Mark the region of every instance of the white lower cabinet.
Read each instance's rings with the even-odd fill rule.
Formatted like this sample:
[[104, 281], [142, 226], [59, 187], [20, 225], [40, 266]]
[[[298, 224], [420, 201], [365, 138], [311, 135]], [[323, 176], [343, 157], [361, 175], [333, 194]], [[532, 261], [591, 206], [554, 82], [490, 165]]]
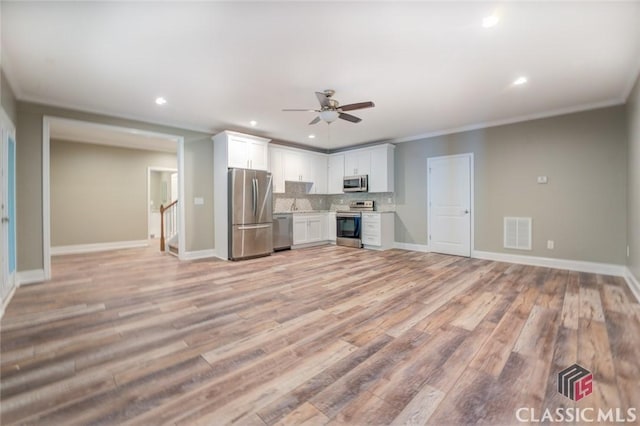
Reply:
[[318, 214], [312, 213], [294, 213], [293, 218], [293, 245], [295, 245], [314, 243], [326, 241], [325, 234], [325, 225], [327, 213], [322, 213]]
[[389, 249], [393, 247], [395, 238], [394, 225], [395, 212], [362, 212], [362, 229], [361, 236], [362, 242], [365, 248], [383, 250]]

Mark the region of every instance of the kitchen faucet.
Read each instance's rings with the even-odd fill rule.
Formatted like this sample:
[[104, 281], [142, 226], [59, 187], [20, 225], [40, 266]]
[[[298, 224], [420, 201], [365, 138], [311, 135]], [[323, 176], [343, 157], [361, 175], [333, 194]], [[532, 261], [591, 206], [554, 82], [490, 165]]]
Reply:
[[296, 197], [295, 199], [294, 197], [293, 202], [291, 206], [291, 211], [297, 211], [298, 209], [296, 203]]

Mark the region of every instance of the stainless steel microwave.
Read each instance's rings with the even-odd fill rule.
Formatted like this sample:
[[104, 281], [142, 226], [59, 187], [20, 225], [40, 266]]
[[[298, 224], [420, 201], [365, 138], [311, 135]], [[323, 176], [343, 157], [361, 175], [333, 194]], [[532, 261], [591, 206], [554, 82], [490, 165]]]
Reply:
[[343, 182], [343, 192], [347, 193], [348, 192], [368, 192], [368, 175], [360, 175], [358, 176], [350, 176], [344, 177]]

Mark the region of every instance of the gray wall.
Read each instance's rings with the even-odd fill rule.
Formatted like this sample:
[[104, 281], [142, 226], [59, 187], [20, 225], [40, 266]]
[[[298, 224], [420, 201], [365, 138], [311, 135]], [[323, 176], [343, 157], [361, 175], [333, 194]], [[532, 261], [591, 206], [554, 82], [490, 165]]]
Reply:
[[4, 72], [0, 69], [0, 103], [2, 107], [10, 118], [14, 125], [17, 125], [16, 104], [16, 100], [15, 95], [5, 76]]
[[[17, 231], [18, 271], [43, 269], [42, 227], [42, 136], [43, 116], [61, 117], [177, 135], [185, 137], [185, 158], [202, 151], [202, 144], [212, 144], [209, 134], [113, 117], [18, 101], [17, 106], [17, 153], [16, 164], [17, 174], [16, 178], [17, 190]], [[196, 222], [209, 213], [206, 222], [212, 221], [213, 216], [212, 194], [204, 206], [194, 206], [188, 190], [185, 206], [186, 214], [185, 221], [192, 224], [186, 233], [186, 247], [187, 251], [213, 248], [213, 231], [208, 231], [208, 224], [204, 223], [200, 228]], [[211, 175], [212, 155], [205, 161], [185, 162], [185, 189], [196, 185], [204, 191], [204, 187], [208, 188], [207, 194], [213, 193], [213, 181], [206, 177]]]
[[627, 103], [628, 123], [628, 185], [627, 224], [627, 244], [629, 245], [630, 255], [627, 259], [627, 264], [636, 279], [640, 280], [640, 76], [635, 84]]
[[148, 167], [155, 167], [177, 168], [176, 154], [129, 149], [117, 147], [56, 140], [51, 140], [50, 150], [51, 243], [52, 247], [71, 245], [143, 240], [147, 239], [148, 230], [147, 187], [147, 179]]
[[[625, 106], [620, 106], [466, 132], [397, 144], [395, 154], [396, 166], [396, 242], [427, 244], [426, 167], [428, 157], [473, 152], [475, 164], [475, 250], [619, 264], [625, 264], [627, 152]], [[503, 249], [503, 216], [527, 216], [533, 218], [533, 251]], [[548, 185], [538, 185], [535, 178], [540, 175], [548, 176]], [[555, 240], [555, 250], [546, 250], [547, 239]]]
[[[191, 142], [185, 150], [185, 180], [188, 184], [185, 189], [185, 199], [190, 212], [186, 221], [187, 247], [188, 251], [210, 250], [214, 248], [214, 221], [213, 198], [214, 189], [213, 184], [213, 141], [209, 137]], [[194, 205], [195, 197], [203, 199], [204, 205]], [[226, 191], [226, 187], [221, 190]]]

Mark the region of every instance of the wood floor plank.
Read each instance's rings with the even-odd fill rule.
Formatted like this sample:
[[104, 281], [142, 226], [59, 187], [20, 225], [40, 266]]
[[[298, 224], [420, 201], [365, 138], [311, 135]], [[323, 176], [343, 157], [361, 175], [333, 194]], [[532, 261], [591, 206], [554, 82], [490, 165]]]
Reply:
[[[0, 323], [0, 413], [2, 424], [76, 424], [135, 425], [162, 424], [322, 425], [405, 424], [515, 424], [514, 410], [522, 404], [536, 409], [577, 407], [622, 408], [640, 407], [640, 306], [622, 278], [402, 250], [377, 252], [334, 246], [318, 246], [235, 263], [209, 259], [181, 262], [155, 247], [53, 257], [51, 282], [18, 288]], [[576, 362], [594, 373], [594, 393], [577, 404], [557, 392], [557, 373]]]

